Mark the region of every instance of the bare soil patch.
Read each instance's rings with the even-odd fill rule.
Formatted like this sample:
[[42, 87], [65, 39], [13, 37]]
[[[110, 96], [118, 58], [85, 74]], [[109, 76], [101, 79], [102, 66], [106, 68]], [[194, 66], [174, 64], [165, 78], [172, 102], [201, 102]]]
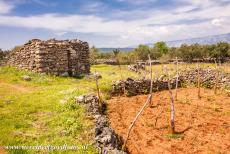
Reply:
[[26, 92], [31, 92], [29, 91], [34, 90], [30, 87], [28, 87], [18, 84], [12, 84], [4, 82], [0, 80], [0, 87], [5, 87], [12, 90], [12, 91], [25, 93]]
[[[230, 97], [224, 94], [219, 93], [218, 95], [214, 95], [213, 90], [205, 89], [201, 89], [201, 94], [202, 98], [199, 100], [197, 96], [197, 88], [182, 88], [178, 90], [178, 99], [175, 103], [176, 119], [175, 117], [176, 131], [179, 133], [175, 135], [170, 135], [170, 127], [169, 123], [170, 113], [170, 107], [169, 92], [165, 91], [154, 93], [151, 105], [147, 107], [135, 125], [130, 135], [127, 145], [127, 150], [132, 154], [142, 154], [165, 153], [211, 153], [230, 153]], [[146, 101], [147, 95], [138, 95], [140, 96], [128, 97], [115, 97], [108, 101], [108, 115], [110, 119], [111, 126], [124, 140], [129, 126], [137, 113]], [[156, 121], [156, 117], [158, 117], [157, 124]]]
[[8, 154], [8, 153], [4, 148], [3, 150], [3, 146], [0, 146], [0, 154]]

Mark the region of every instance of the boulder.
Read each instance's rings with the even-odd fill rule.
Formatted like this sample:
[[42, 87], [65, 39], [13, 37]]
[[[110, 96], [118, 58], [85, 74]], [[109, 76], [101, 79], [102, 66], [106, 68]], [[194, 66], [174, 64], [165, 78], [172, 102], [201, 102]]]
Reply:
[[27, 75], [25, 75], [21, 77], [22, 79], [23, 80], [27, 81], [31, 81], [31, 77]]

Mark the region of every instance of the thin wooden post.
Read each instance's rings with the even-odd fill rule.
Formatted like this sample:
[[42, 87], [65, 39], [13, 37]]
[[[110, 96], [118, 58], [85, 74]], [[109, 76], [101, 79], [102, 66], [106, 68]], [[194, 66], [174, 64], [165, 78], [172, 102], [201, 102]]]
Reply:
[[102, 98], [101, 98], [99, 86], [98, 82], [99, 78], [98, 74], [97, 74], [95, 70], [94, 77], [96, 84], [96, 88], [99, 101], [99, 112], [102, 113], [103, 112], [102, 109], [103, 103], [104, 103]]
[[167, 70], [168, 74], [168, 88], [170, 96], [170, 119], [171, 133], [174, 134], [175, 132], [175, 110], [174, 101], [173, 94], [171, 88], [170, 79], [170, 75], [168, 71]]
[[141, 114], [149, 103], [151, 102], [152, 98], [152, 89], [153, 83], [152, 85], [153, 80], [152, 75], [152, 68], [150, 55], [148, 55], [149, 59], [150, 70], [151, 76], [150, 74], [151, 78], [150, 91], [150, 92], [148, 97], [145, 103], [142, 107], [141, 109], [136, 116], [129, 127], [124, 143], [122, 147], [123, 152], [124, 150], [126, 145], [130, 134], [133, 127]]
[[176, 81], [175, 94], [175, 99], [177, 102], [177, 96], [178, 82], [179, 75], [178, 72], [178, 58], [176, 56]]
[[215, 60], [216, 67], [215, 70], [216, 70], [215, 79], [214, 92], [215, 96], [217, 93], [218, 79], [219, 73], [218, 66]]
[[200, 88], [200, 72], [199, 63], [197, 61], [197, 71], [198, 69], [197, 74], [197, 79], [198, 93], [198, 99], [201, 99]]

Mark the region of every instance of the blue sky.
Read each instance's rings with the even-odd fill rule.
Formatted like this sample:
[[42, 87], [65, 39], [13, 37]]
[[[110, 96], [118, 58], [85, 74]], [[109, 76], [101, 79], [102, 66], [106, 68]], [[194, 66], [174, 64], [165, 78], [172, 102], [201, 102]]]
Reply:
[[77, 38], [89, 42], [90, 46], [94, 45], [97, 47], [125, 47], [134, 46], [143, 43], [149, 43], [159, 41], [164, 41], [198, 37], [228, 33], [230, 32], [230, 0], [0, 0], [0, 48], [9, 49], [17, 45], [23, 44], [32, 38], [47, 39], [51, 38], [62, 39], [68, 39]]

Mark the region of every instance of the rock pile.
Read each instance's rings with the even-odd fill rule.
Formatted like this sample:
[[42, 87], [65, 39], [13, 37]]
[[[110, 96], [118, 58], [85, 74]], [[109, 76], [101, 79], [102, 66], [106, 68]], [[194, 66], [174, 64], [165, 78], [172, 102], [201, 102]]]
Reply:
[[141, 63], [137, 63], [139, 64], [129, 65], [128, 68], [129, 70], [135, 72], [140, 72], [140, 70], [145, 70], [145, 65]]
[[[120, 80], [121, 81], [116, 81], [112, 86], [112, 92], [111, 90], [112, 95], [120, 95], [124, 94], [127, 96], [133, 96], [141, 94], [148, 94], [150, 90], [151, 80], [149, 79], [141, 79], [135, 80], [131, 78], [128, 78], [128, 79], [124, 81]], [[164, 90], [168, 89], [168, 80], [162, 77], [153, 81], [153, 92]], [[176, 77], [175, 77], [169, 82], [171, 83], [171, 87], [174, 88], [176, 85]], [[181, 85], [181, 78], [179, 78], [178, 81], [178, 87], [182, 86]]]
[[[218, 83], [218, 85], [216, 85], [220, 88], [225, 88], [227, 85], [229, 88], [230, 84], [230, 74], [224, 73], [218, 73], [218, 75], [217, 75], [217, 71], [213, 69], [208, 68], [206, 69], [199, 69], [200, 76], [200, 80], [203, 86], [205, 86], [209, 88], [211, 88], [215, 85], [216, 79], [217, 76]], [[186, 82], [197, 83], [197, 79], [198, 69], [192, 69], [188, 71], [186, 71], [180, 75], [183, 79]]]
[[69, 75], [73, 75], [81, 73], [90, 73], [89, 51], [89, 47], [87, 42], [83, 42], [77, 39], [71, 40], [57, 40], [53, 39], [45, 41], [43, 41], [36, 39], [32, 39], [18, 50], [10, 53], [9, 59], [7, 63], [8, 65], [23, 69], [31, 70], [36, 72], [47, 73], [56, 75], [60, 75], [64, 73], [68, 73]]
[[25, 75], [21, 77], [23, 79], [21, 80], [27, 81], [31, 81], [31, 77], [27, 75]]
[[[114, 95], [120, 95], [124, 94], [128, 96], [133, 96], [141, 94], [148, 94], [150, 90], [150, 87], [151, 83], [150, 79], [140, 79], [136, 80], [129, 78], [126, 80], [122, 80], [114, 82], [112, 86], [111, 94]], [[215, 83], [216, 71], [212, 69], [200, 69], [200, 72], [201, 82], [203, 86], [211, 88]], [[179, 74], [178, 81], [178, 87], [179, 87], [184, 83], [186, 82], [197, 83], [197, 74], [198, 70], [196, 69], [192, 69]], [[163, 75], [161, 77], [153, 81], [153, 92], [157, 91], [166, 90], [168, 89], [168, 84], [167, 86], [168, 81], [166, 77], [165, 79]], [[221, 88], [229, 88], [230, 90], [230, 74], [228, 74], [220, 73], [218, 79], [218, 87]], [[176, 82], [176, 77], [173, 77], [170, 81], [172, 89], [173, 88], [175, 88]]]
[[98, 97], [92, 94], [85, 94], [87, 95], [83, 95], [76, 98], [77, 103], [83, 104], [85, 105], [88, 112], [89, 113], [94, 117], [95, 121], [95, 145], [101, 154], [126, 154], [126, 153], [118, 149], [121, 147], [121, 141], [117, 134], [115, 132], [109, 125], [106, 115], [100, 114], [99, 109], [99, 101]]

